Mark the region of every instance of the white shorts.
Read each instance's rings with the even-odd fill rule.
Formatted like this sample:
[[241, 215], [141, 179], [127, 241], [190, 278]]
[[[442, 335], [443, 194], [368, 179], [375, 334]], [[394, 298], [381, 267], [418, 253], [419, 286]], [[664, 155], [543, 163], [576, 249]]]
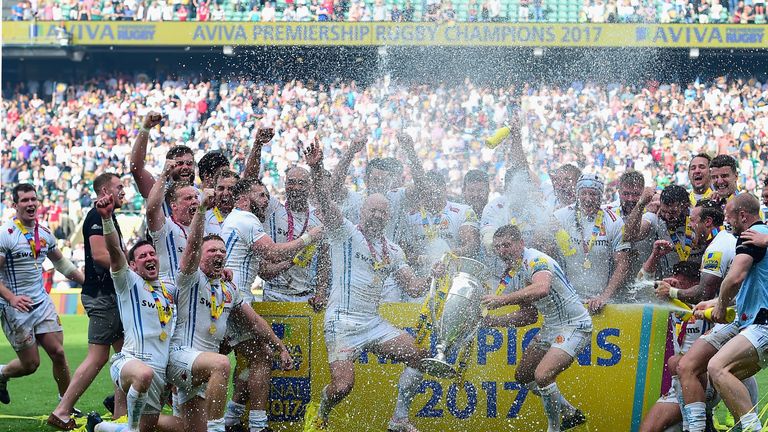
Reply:
[[[154, 374], [150, 387], [147, 393], [147, 403], [143, 413], [151, 415], [160, 413], [167, 399], [170, 392], [170, 388], [166, 381], [166, 371], [152, 367]], [[132, 361], [142, 361], [128, 353], [121, 352], [113, 355], [111, 360], [110, 375], [113, 383], [123, 389], [121, 373], [123, 367], [128, 363]]]
[[669, 388], [668, 392], [662, 395], [657, 399], [656, 403], [669, 403], [678, 405], [679, 403], [676, 389], [674, 385]]
[[720, 350], [725, 344], [739, 333], [739, 326], [735, 323], [730, 323], [728, 324], [716, 324], [712, 329], [700, 337], [702, 339], [718, 350]]
[[4, 311], [0, 316], [3, 330], [10, 344], [17, 353], [36, 344], [36, 335], [49, 333], [62, 332], [63, 330], [60, 319], [50, 298], [46, 297], [43, 301], [33, 306], [34, 309], [27, 312], [22, 312], [15, 309], [9, 305], [5, 305]]
[[750, 343], [754, 346], [758, 354], [759, 366], [764, 370], [768, 365], [768, 325], [756, 324], [749, 325], [740, 332], [741, 335], [748, 339]]
[[314, 293], [310, 293], [302, 295], [287, 294], [273, 290], [269, 290], [265, 289], [263, 292], [263, 301], [268, 302], [307, 302], [310, 298], [314, 297]]
[[192, 381], [193, 380], [192, 371], [193, 364], [196, 359], [202, 352], [188, 347], [171, 347], [169, 355], [169, 361], [167, 369], [167, 375], [168, 381], [177, 387], [177, 402], [180, 406], [197, 396], [205, 399], [206, 382], [197, 386], [193, 386]]
[[239, 344], [255, 338], [251, 325], [243, 320], [231, 319], [227, 319], [227, 327], [225, 335], [225, 340], [232, 349]]
[[548, 350], [553, 347], [558, 348], [564, 351], [574, 358], [591, 342], [591, 330], [579, 329], [575, 327], [551, 327], [543, 326], [534, 340], [535, 345], [541, 349]]
[[402, 330], [395, 327], [381, 317], [376, 317], [364, 324], [358, 322], [348, 321], [330, 320], [325, 323], [325, 337], [329, 363], [336, 361], [355, 361], [363, 350], [373, 345], [384, 343], [406, 333]]

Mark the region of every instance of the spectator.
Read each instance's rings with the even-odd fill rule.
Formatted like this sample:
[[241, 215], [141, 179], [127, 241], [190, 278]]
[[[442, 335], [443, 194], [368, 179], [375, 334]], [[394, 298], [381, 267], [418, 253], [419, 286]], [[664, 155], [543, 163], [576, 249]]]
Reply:
[[197, 10], [197, 17], [198, 21], [204, 22], [209, 21], [210, 17], [210, 12], [209, 1], [201, 1]]
[[391, 17], [384, 3], [384, 0], [375, 0], [374, 5], [372, 12], [372, 20], [378, 22], [390, 21]]
[[261, 14], [261, 20], [265, 22], [274, 22], [276, 17], [275, 9], [273, 3], [269, 1], [264, 3]]
[[282, 19], [284, 21], [292, 22], [293, 21], [297, 21], [297, 12], [293, 3], [289, 4], [287, 4], [286, 8], [283, 12]]
[[153, 0], [150, 6], [147, 10], [147, 17], [148, 21], [162, 21], [163, 17], [163, 8], [159, 5], [157, 0]]
[[176, 12], [176, 15], [179, 21], [187, 21], [188, 15], [188, 10], [186, 6], [182, 4]]
[[223, 9], [220, 4], [215, 3], [211, 11], [211, 18], [210, 16], [211, 21], [224, 21], [225, 15], [225, 13]]

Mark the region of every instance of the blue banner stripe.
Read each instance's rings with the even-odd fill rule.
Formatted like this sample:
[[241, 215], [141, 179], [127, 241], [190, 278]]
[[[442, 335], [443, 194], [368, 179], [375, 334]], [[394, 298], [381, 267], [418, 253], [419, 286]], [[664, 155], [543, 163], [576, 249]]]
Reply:
[[638, 431], [642, 418], [644, 402], [644, 395], [646, 384], [651, 336], [654, 310], [649, 306], [645, 306], [643, 310], [637, 366], [636, 379], [632, 414], [631, 431], [636, 432]]

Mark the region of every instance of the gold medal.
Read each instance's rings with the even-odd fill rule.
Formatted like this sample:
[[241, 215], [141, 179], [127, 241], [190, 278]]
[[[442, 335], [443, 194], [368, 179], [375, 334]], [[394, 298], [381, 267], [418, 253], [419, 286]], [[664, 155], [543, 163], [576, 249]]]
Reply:
[[167, 338], [167, 334], [164, 330], [160, 333], [159, 338], [161, 341], [165, 341]]
[[211, 324], [209, 328], [209, 333], [212, 335], [216, 334], [217, 328], [215, 324]]
[[592, 266], [591, 261], [587, 258], [586, 257], [583, 263], [583, 268], [586, 269], [590, 269]]
[[373, 278], [373, 284], [374, 286], [378, 286], [382, 284], [382, 282], [381, 278], [377, 275], [376, 274]]

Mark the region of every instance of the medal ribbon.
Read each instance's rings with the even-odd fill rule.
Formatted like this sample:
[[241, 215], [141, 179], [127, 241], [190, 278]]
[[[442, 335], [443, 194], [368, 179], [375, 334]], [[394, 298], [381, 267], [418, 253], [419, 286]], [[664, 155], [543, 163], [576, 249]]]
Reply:
[[[231, 294], [227, 290], [226, 283], [216, 283], [209, 280], [210, 291], [211, 315], [211, 319], [212, 323], [215, 323], [221, 315], [224, 309], [225, 305], [227, 301], [231, 301]], [[218, 302], [217, 299], [216, 287], [221, 287], [221, 303]]]
[[584, 254], [588, 255], [593, 247], [600, 232], [601, 227], [603, 222], [604, 214], [602, 209], [599, 210], [595, 218], [594, 227], [593, 225], [591, 236], [588, 242], [584, 239], [583, 234], [583, 230], [581, 226], [580, 217], [580, 213], [577, 208], [576, 212], [577, 224], [580, 234], [582, 238], [582, 246]]
[[690, 224], [690, 216], [687, 216], [685, 223], [685, 238], [681, 239], [677, 234], [676, 230], [668, 230], [668, 232], [672, 241], [675, 246], [675, 250], [681, 262], [685, 261], [689, 258], [691, 253], [693, 233]]
[[442, 212], [435, 216], [431, 222], [423, 206], [420, 211], [422, 219], [422, 225], [425, 235], [428, 240], [433, 240], [438, 237], [440, 224], [442, 220]]
[[219, 209], [217, 208], [219, 207], [214, 207], [212, 210], [213, 213], [216, 218], [220, 226], [224, 220], [224, 218]]
[[[155, 288], [147, 282], [145, 280], [145, 284], [153, 297], [161, 327], [163, 330], [174, 314], [170, 307], [173, 302], [172, 297], [165, 287], [164, 282], [160, 282], [161, 295], [158, 295]], [[167, 301], [164, 305], [160, 298], [165, 298]]]
[[503, 294], [503, 293], [512, 281], [517, 275], [521, 267], [521, 260], [518, 260], [510, 269], [501, 279], [495, 293], [498, 296]]
[[373, 269], [377, 271], [382, 269], [389, 264], [388, 248], [388, 244], [385, 236], [382, 236], [382, 253], [381, 260], [377, 260], [377, 254], [372, 244], [362, 231], [358, 224], [358, 228], [365, 239], [373, 262]]
[[36, 260], [40, 253], [42, 246], [39, 237], [39, 224], [35, 221], [34, 235], [28, 231], [18, 218], [14, 217], [14, 222], [21, 232], [29, 244], [33, 258]]
[[[287, 241], [291, 241], [294, 240], [294, 220], [293, 215], [291, 211], [288, 207], [288, 203], [286, 201], [285, 206], [287, 214], [287, 222], [288, 226], [287, 233]], [[307, 210], [305, 219], [303, 227], [300, 233], [295, 237], [299, 237], [304, 234], [308, 226], [308, 222], [310, 218], [309, 215], [309, 207]]]

